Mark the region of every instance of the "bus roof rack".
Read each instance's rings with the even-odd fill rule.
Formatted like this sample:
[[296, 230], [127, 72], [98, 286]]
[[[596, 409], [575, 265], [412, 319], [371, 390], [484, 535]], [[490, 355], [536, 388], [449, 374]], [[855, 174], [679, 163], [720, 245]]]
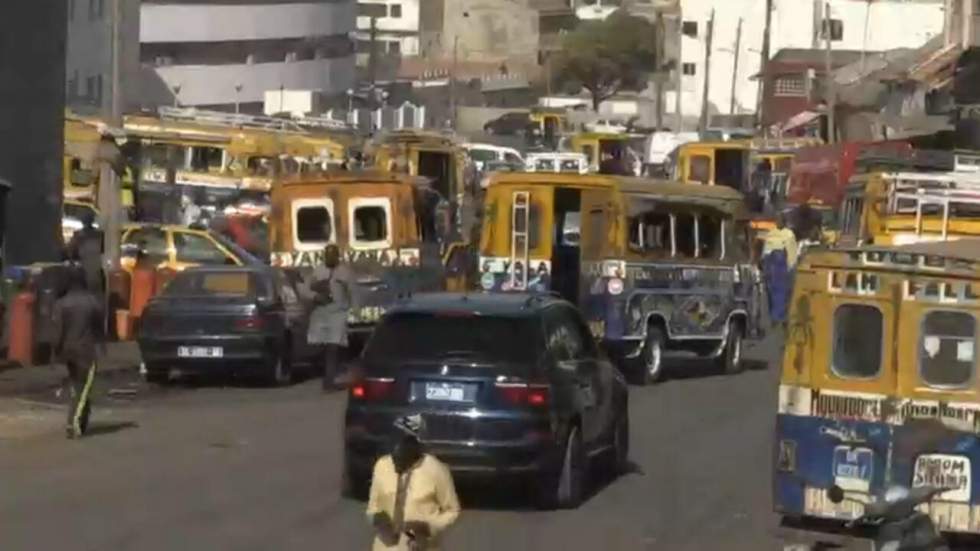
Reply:
[[889, 170], [900, 170], [934, 172], [980, 172], [980, 155], [943, 150], [914, 149], [910, 150], [897, 150], [889, 148], [876, 148], [872, 147], [862, 151], [858, 156], [856, 163], [859, 172], [867, 172], [884, 169]]

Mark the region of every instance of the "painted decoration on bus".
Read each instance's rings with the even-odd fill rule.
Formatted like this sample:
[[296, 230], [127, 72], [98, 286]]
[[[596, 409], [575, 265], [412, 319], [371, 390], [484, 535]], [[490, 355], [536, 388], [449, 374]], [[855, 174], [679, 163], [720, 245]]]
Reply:
[[[420, 267], [420, 249], [388, 249], [362, 250], [342, 249], [341, 254], [343, 261], [352, 265], [363, 263], [373, 263], [385, 267]], [[313, 251], [281, 252], [271, 252], [271, 262], [273, 266], [284, 267], [311, 267], [322, 265], [324, 260], [324, 253], [322, 249]]]
[[[527, 263], [531, 269], [525, 274], [526, 266], [522, 260], [515, 260], [509, 257], [480, 257], [480, 264], [481, 272], [480, 281], [481, 287], [486, 291], [528, 291], [543, 292], [550, 289], [551, 271], [551, 261], [540, 259], [528, 259]], [[525, 287], [525, 276], [527, 282]]]

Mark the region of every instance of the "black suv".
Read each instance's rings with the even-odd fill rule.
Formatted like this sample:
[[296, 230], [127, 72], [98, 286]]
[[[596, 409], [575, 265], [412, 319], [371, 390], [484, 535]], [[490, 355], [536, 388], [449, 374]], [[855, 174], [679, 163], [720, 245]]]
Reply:
[[344, 485], [346, 493], [362, 496], [376, 458], [388, 452], [394, 435], [393, 420], [401, 415], [421, 413], [424, 419], [423, 444], [458, 476], [514, 475], [530, 477], [542, 507], [575, 507], [581, 502], [591, 458], [600, 458], [605, 469], [619, 472], [626, 464], [629, 444], [628, 389], [621, 375], [598, 349], [578, 311], [569, 303], [549, 295], [516, 294], [420, 294], [388, 311], [361, 353], [360, 377], [350, 386], [346, 415]]

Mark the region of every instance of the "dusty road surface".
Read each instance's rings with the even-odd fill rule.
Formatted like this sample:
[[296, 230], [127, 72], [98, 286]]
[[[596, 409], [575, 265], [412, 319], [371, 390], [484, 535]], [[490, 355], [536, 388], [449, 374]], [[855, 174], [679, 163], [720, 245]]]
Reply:
[[[142, 385], [133, 371], [101, 380], [93, 435], [78, 442], [63, 439], [62, 414], [50, 390], [0, 398], [0, 549], [158, 550], [191, 549], [292, 550], [369, 549], [370, 534], [363, 515], [364, 503], [340, 498], [341, 421], [345, 398], [342, 394], [322, 395], [315, 380], [279, 390], [245, 386], [185, 385], [164, 389]], [[680, 370], [677, 377], [653, 388], [631, 387], [632, 473], [600, 485], [584, 505], [573, 511], [541, 512], [531, 508], [518, 487], [461, 487], [465, 513], [446, 541], [447, 550], [634, 550], [649, 549], [758, 551], [824, 540], [863, 550], [867, 543], [843, 542], [839, 536], [810, 534], [782, 527], [770, 504], [770, 458], [779, 344], [773, 339], [751, 349], [751, 370], [734, 377], [717, 376], [693, 365]]]

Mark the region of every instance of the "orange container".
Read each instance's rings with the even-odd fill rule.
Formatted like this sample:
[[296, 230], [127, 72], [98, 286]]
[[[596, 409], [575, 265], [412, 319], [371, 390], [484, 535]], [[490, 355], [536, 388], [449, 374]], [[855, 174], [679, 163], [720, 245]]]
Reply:
[[129, 304], [130, 316], [135, 319], [140, 318], [146, 305], [153, 296], [154, 292], [155, 274], [153, 269], [137, 268], [133, 273], [132, 278], [130, 299]]
[[23, 365], [31, 365], [33, 361], [34, 339], [34, 307], [36, 298], [34, 293], [30, 291], [21, 291], [14, 296], [11, 306], [11, 311], [9, 333], [8, 360], [17, 362]]

